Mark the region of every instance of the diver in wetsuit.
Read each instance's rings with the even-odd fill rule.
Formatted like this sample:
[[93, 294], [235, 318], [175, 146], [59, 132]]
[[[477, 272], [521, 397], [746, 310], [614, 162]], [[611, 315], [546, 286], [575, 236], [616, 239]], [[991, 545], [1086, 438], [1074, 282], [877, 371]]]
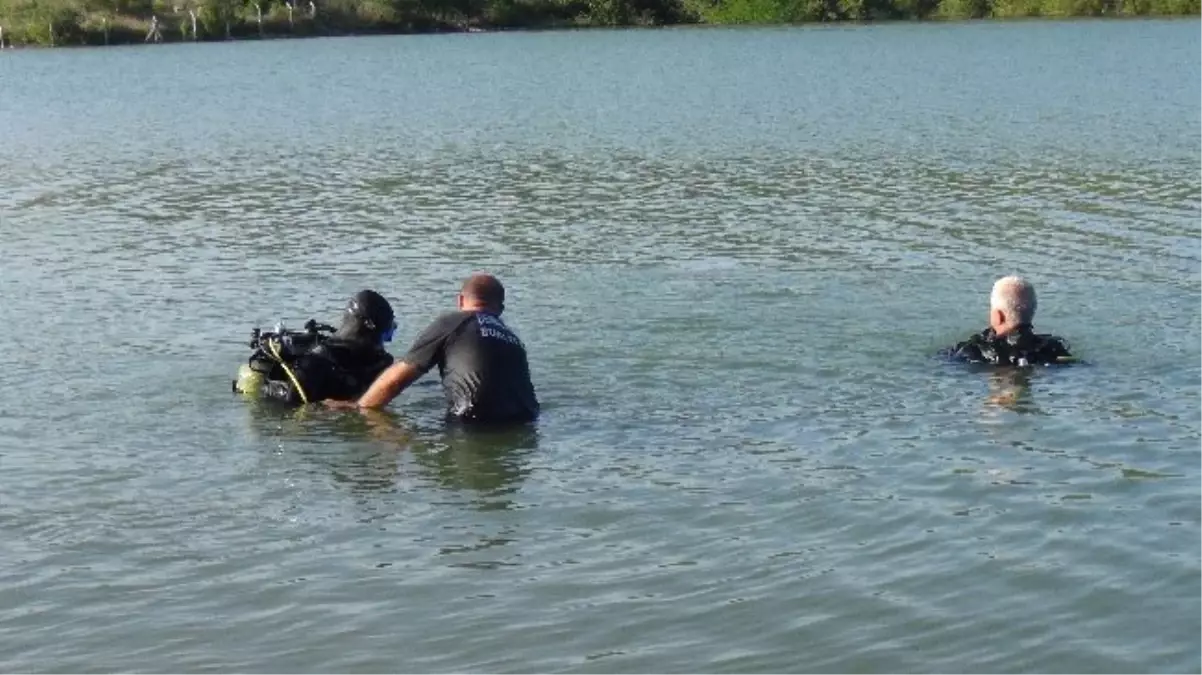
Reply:
[[356, 401], [326, 402], [332, 407], [380, 408], [385, 405], [424, 374], [437, 365], [447, 403], [448, 421], [473, 425], [504, 425], [534, 421], [541, 410], [531, 379], [526, 350], [521, 340], [501, 319], [505, 300], [505, 288], [495, 276], [476, 273], [464, 283], [457, 299], [457, 311], [442, 314], [419, 335], [403, 358], [383, 372], [373, 385]]
[[953, 360], [971, 363], [1020, 366], [1066, 363], [1074, 360], [1065, 341], [1053, 335], [1035, 333], [1031, 324], [1037, 307], [1036, 291], [1029, 282], [1019, 276], [1009, 276], [996, 280], [991, 293], [990, 327], [951, 348], [941, 350], [941, 354]]
[[263, 397], [294, 404], [312, 403], [324, 400], [353, 398], [363, 394], [379, 374], [392, 365], [393, 359], [383, 348], [383, 344], [391, 340], [396, 328], [393, 311], [387, 300], [374, 291], [364, 290], [352, 297], [345, 308], [340, 327], [326, 338], [311, 331], [315, 345], [292, 358], [286, 357], [273, 359], [258, 391]]

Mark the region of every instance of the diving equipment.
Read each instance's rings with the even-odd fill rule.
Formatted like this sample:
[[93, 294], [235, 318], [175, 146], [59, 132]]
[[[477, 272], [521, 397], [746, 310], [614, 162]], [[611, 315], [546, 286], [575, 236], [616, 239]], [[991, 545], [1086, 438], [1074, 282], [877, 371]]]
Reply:
[[322, 344], [335, 332], [335, 328], [311, 319], [304, 324], [302, 331], [290, 331], [279, 321], [273, 330], [266, 332], [256, 327], [252, 331], [249, 345], [252, 352], [247, 362], [239, 367], [237, 377], [231, 384], [232, 391], [253, 398], [258, 397], [267, 380], [287, 380], [296, 385], [303, 399], [307, 399], [290, 366], [300, 357]]

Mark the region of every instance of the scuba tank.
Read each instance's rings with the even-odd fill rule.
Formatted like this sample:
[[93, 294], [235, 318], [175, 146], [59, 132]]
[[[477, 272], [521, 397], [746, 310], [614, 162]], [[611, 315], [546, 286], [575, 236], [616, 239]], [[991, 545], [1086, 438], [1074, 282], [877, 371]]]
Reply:
[[259, 395], [268, 380], [287, 380], [290, 376], [290, 365], [300, 357], [326, 341], [335, 331], [334, 327], [309, 319], [301, 331], [288, 331], [282, 322], [278, 322], [272, 331], [265, 332], [258, 328], [253, 328], [249, 345], [252, 351], [246, 363], [239, 367], [236, 379], [232, 381], [232, 391], [253, 398]]

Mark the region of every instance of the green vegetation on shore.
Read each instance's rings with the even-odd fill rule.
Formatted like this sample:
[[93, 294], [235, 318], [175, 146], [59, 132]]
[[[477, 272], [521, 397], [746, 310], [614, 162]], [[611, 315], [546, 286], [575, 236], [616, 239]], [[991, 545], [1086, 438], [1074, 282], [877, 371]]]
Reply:
[[303, 36], [589, 26], [658, 25], [692, 23], [719, 24], [772, 24], [849, 21], [1034, 17], [1199, 15], [1201, 0], [140, 0], [0, 0], [0, 38], [4, 46], [106, 44]]

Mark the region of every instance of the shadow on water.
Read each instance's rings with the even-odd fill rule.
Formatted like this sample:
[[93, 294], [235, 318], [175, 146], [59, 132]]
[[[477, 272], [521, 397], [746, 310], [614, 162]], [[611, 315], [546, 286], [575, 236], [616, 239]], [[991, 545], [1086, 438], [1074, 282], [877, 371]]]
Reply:
[[1089, 366], [1089, 362], [1078, 360], [1069, 363], [1051, 366], [1017, 367], [980, 364], [966, 364], [949, 361], [941, 354], [936, 357], [957, 378], [966, 377], [978, 382], [977, 377], [983, 377], [986, 390], [983, 402], [984, 411], [1005, 411], [1020, 414], [1047, 415], [1046, 411], [1038, 404], [1031, 386], [1044, 378], [1063, 377], [1071, 371], [1076, 372]]
[[478, 430], [450, 427], [437, 436], [411, 446], [415, 463], [442, 488], [459, 491], [469, 491], [479, 495], [481, 508], [507, 508], [509, 504], [507, 497], [517, 491], [525, 477], [530, 473], [530, 458], [539, 443], [537, 428], [531, 424], [506, 429]]
[[1018, 414], [1042, 414], [1031, 393], [1032, 370], [1025, 368], [1000, 368], [992, 370], [988, 373], [988, 393], [986, 399], [986, 406], [1004, 409]]
[[425, 427], [400, 414], [383, 411], [344, 412], [313, 407], [289, 408], [263, 401], [251, 401], [248, 405], [252, 431], [258, 437], [302, 442], [293, 454], [307, 464], [319, 466], [338, 484], [354, 493], [395, 491], [401, 482], [412, 480], [470, 496], [472, 506], [484, 510], [510, 508], [508, 496], [517, 491], [530, 470], [530, 457], [538, 448], [539, 435], [535, 424], [493, 429], [472, 429], [444, 423]]
[[1032, 392], [1032, 385], [1042, 380], [1046, 383], [1052, 378], [1064, 378], [1081, 375], [1084, 369], [1090, 369], [1091, 362], [1081, 359], [1077, 359], [1069, 363], [1047, 366], [1020, 367], [975, 365], [970, 367], [981, 372], [987, 376], [987, 394], [985, 400], [986, 408], [1022, 414], [1045, 415], [1049, 414], [1036, 402], [1036, 397]]

